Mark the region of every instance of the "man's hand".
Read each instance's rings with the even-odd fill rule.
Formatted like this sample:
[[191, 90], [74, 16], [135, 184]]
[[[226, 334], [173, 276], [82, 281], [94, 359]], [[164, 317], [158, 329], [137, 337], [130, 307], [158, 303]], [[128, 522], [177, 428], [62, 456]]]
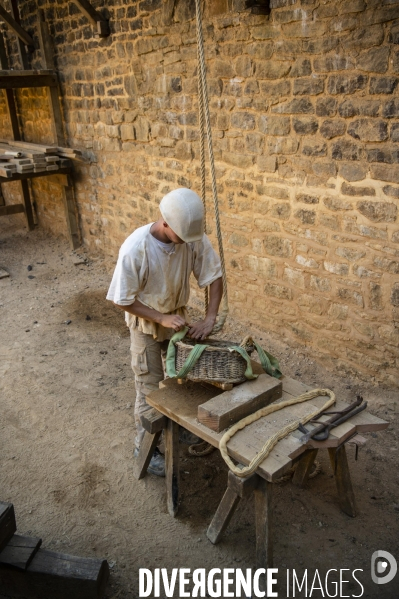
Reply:
[[176, 331], [179, 331], [187, 325], [185, 319], [178, 315], [162, 315], [162, 318], [160, 319], [160, 323], [163, 327], [168, 328], [172, 328]]
[[208, 317], [203, 320], [197, 322], [192, 325], [189, 325], [189, 329], [188, 334], [192, 339], [202, 340], [206, 338], [211, 332], [215, 324], [216, 320], [217, 319]]

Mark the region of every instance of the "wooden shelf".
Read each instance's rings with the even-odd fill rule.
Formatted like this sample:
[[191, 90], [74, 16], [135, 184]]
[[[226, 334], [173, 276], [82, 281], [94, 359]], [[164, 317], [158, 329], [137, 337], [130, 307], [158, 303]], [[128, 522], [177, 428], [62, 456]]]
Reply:
[[0, 176], [0, 183], [5, 183], [15, 181], [20, 181], [43, 176], [60, 175], [68, 175], [72, 173], [72, 167], [66, 168], [59, 168], [58, 170], [50, 171], [27, 172], [25, 173], [13, 173], [13, 176], [9, 178]]
[[51, 70], [0, 70], [0, 89], [26, 88], [39, 87], [57, 87], [58, 83], [56, 74]]

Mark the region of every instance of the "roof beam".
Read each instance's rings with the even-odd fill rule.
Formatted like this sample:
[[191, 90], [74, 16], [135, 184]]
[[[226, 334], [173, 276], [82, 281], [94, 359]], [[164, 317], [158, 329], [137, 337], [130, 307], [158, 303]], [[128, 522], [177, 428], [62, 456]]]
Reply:
[[31, 52], [34, 50], [34, 42], [32, 38], [6, 10], [0, 5], [0, 18], [2, 18], [11, 30], [21, 39], [23, 43], [27, 45]]
[[73, 2], [92, 24], [96, 26], [97, 30], [97, 35], [100, 37], [106, 37], [110, 35], [110, 30], [108, 20], [95, 9], [88, 0], [72, 0]]

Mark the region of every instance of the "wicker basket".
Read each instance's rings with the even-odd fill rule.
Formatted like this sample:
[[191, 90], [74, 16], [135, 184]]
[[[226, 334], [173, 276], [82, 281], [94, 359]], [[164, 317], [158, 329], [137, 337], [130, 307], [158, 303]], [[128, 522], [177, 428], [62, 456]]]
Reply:
[[[247, 367], [245, 359], [236, 351], [229, 351], [229, 347], [236, 345], [234, 342], [208, 339], [203, 344], [208, 345], [191, 371], [188, 373], [186, 378], [195, 381], [211, 381], [223, 383], [239, 383], [243, 382], [247, 379], [244, 374]], [[183, 366], [188, 356], [195, 345], [202, 343], [195, 340], [184, 338], [184, 340], [176, 342], [176, 370], [179, 371]], [[246, 348], [249, 353], [254, 348]]]

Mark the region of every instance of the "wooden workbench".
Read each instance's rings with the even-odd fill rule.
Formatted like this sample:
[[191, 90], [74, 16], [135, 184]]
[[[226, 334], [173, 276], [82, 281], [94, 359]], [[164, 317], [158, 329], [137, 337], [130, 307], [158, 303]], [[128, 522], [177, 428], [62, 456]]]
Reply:
[[[353, 518], [356, 514], [356, 507], [346, 455], [345, 442], [360, 440], [358, 433], [386, 429], [388, 423], [364, 411], [335, 428], [326, 441], [318, 442], [311, 440], [307, 443], [301, 441], [302, 433], [296, 431], [280, 441], [258, 468], [254, 475], [245, 479], [236, 476], [229, 472], [227, 490], [208, 530], [208, 537], [214, 544], [219, 541], [231, 518], [241, 498], [248, 492], [254, 492], [256, 523], [257, 567], [271, 567], [272, 561], [272, 483], [290, 470], [295, 462], [297, 466], [293, 482], [299, 486], [305, 485], [319, 448], [328, 449], [336, 480], [340, 508]], [[178, 434], [180, 425], [217, 448], [224, 432], [217, 433], [200, 423], [197, 418], [198, 406], [224, 392], [209, 385], [189, 382], [179, 385], [175, 379], [167, 379], [161, 383], [161, 388], [146, 397], [147, 403], [154, 408], [143, 423], [146, 432], [136, 464], [136, 477], [141, 478], [144, 474], [163, 429], [165, 433], [165, 451], [167, 498], [168, 510], [171, 515], [176, 515], [179, 501], [179, 457]], [[261, 449], [268, 438], [288, 424], [322, 407], [327, 400], [324, 395], [303, 403], [288, 407], [264, 417], [241, 430], [227, 444], [229, 455], [241, 464], [247, 465]], [[282, 397], [274, 403], [294, 398], [312, 388], [285, 376], [282, 379], [283, 389]], [[349, 404], [338, 400], [333, 409], [341, 410]], [[254, 363], [254, 372], [263, 372], [258, 364]]]

